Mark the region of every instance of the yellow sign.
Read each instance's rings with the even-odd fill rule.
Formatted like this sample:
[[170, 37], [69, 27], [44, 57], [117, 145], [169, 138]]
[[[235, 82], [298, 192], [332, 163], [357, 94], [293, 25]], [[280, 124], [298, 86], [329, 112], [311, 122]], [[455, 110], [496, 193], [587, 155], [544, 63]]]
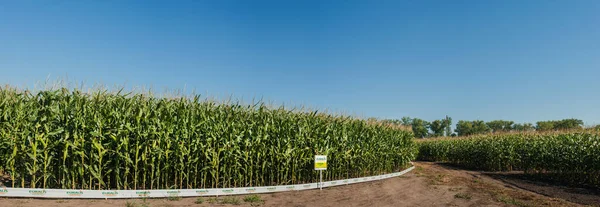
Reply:
[[325, 155], [315, 155], [315, 170], [326, 170], [327, 168], [327, 156]]

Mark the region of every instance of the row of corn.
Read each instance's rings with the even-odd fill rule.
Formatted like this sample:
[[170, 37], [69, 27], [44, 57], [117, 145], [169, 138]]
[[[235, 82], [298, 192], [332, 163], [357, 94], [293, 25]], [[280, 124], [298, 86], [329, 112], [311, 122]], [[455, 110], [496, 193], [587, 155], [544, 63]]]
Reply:
[[559, 179], [568, 183], [581, 184], [595, 186], [600, 186], [600, 135], [596, 132], [589, 132], [570, 133], [525, 134], [485, 135], [466, 138], [451, 138], [428, 140], [418, 142], [419, 151], [418, 156], [419, 160], [448, 162], [470, 168], [491, 171], [501, 171], [520, 170], [532, 175], [554, 179]]
[[267, 107], [262, 103], [247, 105], [235, 103], [219, 103], [203, 100], [198, 96], [172, 98], [156, 97], [149, 94], [137, 94], [99, 90], [86, 93], [76, 90], [61, 89], [32, 92], [6, 87], [0, 89], [0, 173], [9, 180], [7, 187], [82, 189], [154, 189], [219, 188], [295, 184], [315, 182], [318, 177], [313, 165], [315, 154], [328, 155], [328, 168], [324, 173], [324, 179], [340, 179], [374, 175], [396, 171], [406, 166], [417, 155], [412, 132], [383, 124], [345, 116], [334, 116], [321, 113]]

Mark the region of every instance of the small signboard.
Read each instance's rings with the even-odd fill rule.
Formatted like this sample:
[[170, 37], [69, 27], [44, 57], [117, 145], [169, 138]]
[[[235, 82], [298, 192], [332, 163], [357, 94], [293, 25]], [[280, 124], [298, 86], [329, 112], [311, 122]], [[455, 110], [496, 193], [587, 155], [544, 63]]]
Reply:
[[315, 163], [314, 161], [315, 170], [326, 170], [327, 168], [327, 156], [325, 155], [315, 155]]

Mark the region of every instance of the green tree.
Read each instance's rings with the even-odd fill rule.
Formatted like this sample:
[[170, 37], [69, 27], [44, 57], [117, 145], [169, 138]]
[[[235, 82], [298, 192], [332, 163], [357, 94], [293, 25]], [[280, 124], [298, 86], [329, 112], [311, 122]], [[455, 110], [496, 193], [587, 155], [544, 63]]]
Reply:
[[554, 128], [555, 122], [553, 121], [539, 121], [537, 122], [536, 123], [536, 130], [540, 131], [544, 131], [553, 130]]
[[524, 123], [523, 126], [523, 131], [534, 131], [535, 129], [534, 125], [530, 123]]
[[402, 122], [400, 120], [396, 119], [386, 119], [381, 121], [384, 122], [382, 123], [397, 125], [402, 125]]
[[486, 124], [492, 131], [493, 132], [503, 132], [510, 131], [512, 128], [513, 123], [514, 125], [514, 121], [498, 120], [495, 120], [491, 121], [486, 123]]
[[445, 127], [445, 136], [450, 136], [452, 132], [451, 126], [452, 124], [452, 118], [448, 116], [446, 116], [446, 117], [443, 121], [443, 123]]
[[557, 121], [555, 124], [554, 129], [557, 130], [565, 130], [578, 129], [582, 129], [584, 124], [582, 120], [576, 119], [562, 119], [564, 120]]
[[429, 128], [432, 132], [431, 136], [443, 136], [446, 127], [443, 121], [444, 120], [435, 120], [429, 124]]
[[461, 120], [457, 123], [455, 131], [458, 135], [459, 136], [466, 136], [470, 135], [487, 133], [491, 130], [490, 129], [485, 123], [483, 120], [468, 121]]
[[473, 130], [474, 134], [482, 134], [490, 132], [490, 128], [486, 125], [484, 121], [480, 120], [476, 120], [472, 122]]
[[429, 122], [426, 121], [421, 119], [415, 118], [411, 120], [412, 130], [415, 135], [415, 137], [422, 138], [426, 137], [428, 134], [428, 130]]
[[525, 123], [521, 124], [517, 123], [513, 125], [513, 130], [518, 131], [531, 131], [535, 130], [535, 126], [534, 128], [533, 124], [529, 123]]
[[578, 129], [582, 129], [584, 124], [582, 120], [576, 119], [564, 119], [562, 120], [541, 121], [539, 121], [535, 124], [537, 124], [536, 129], [540, 131], [557, 130], [565, 130]]
[[469, 121], [459, 120], [457, 124], [456, 123], [456, 127], [455, 131], [458, 136], [464, 136], [471, 135], [473, 130], [472, 131], [473, 125], [472, 127], [472, 122]]
[[434, 121], [430, 123], [429, 128], [431, 131], [431, 136], [450, 136], [451, 132], [452, 132], [451, 129], [452, 120], [450, 117], [446, 116], [445, 118], [438, 120], [434, 120]]
[[401, 119], [402, 125], [409, 126], [413, 125], [412, 124], [412, 119], [409, 117], [402, 117]]

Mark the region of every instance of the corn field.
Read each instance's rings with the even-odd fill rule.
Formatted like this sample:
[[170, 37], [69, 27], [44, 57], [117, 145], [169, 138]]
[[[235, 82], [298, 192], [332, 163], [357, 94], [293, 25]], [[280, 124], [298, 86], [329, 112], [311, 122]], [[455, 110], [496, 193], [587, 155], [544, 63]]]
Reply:
[[263, 103], [248, 105], [215, 102], [203, 100], [198, 95], [174, 98], [155, 97], [151, 94], [114, 92], [97, 90], [87, 93], [78, 90], [56, 89], [33, 92], [6, 87], [0, 89], [0, 172], [10, 179], [8, 187], [79, 189], [155, 189], [220, 188], [292, 184], [314, 182], [319, 178], [313, 168], [314, 154], [328, 155], [328, 168], [324, 173], [324, 179], [341, 179], [373, 175], [395, 171], [406, 166], [416, 155], [412, 132], [383, 124], [345, 116], [336, 116], [319, 113], [268, 107]]
[[450, 138], [429, 140], [418, 142], [419, 149], [418, 160], [449, 162], [474, 169], [493, 171], [500, 171], [521, 170], [528, 174], [539, 176], [549, 176], [560, 179], [565, 182], [589, 185], [600, 187], [600, 135], [596, 132], [581, 132], [577, 133], [569, 132], [568, 133], [526, 134], [486, 135], [464, 138]]

